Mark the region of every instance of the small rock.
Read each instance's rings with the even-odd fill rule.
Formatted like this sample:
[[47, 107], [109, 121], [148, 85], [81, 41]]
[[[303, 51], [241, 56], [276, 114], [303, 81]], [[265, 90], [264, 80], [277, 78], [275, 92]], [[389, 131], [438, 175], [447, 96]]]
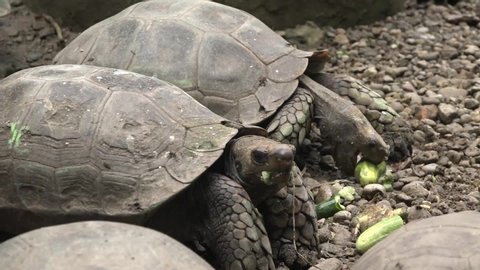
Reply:
[[474, 110], [479, 107], [480, 102], [477, 100], [473, 98], [467, 98], [464, 100], [464, 104], [465, 108], [469, 109]]
[[351, 232], [347, 229], [349, 227], [343, 226], [334, 226], [336, 227], [332, 228], [334, 232], [333, 243], [339, 245], [349, 245], [352, 241], [352, 236]]
[[19, 33], [18, 29], [10, 28], [11, 27], [5, 29], [6, 34], [10, 37], [16, 37], [20, 34]]
[[307, 270], [319, 270], [317, 269], [326, 270], [341, 270], [342, 268], [342, 263], [339, 259], [335, 258], [329, 258], [320, 262], [314, 266], [311, 267]]
[[459, 114], [457, 109], [454, 105], [442, 103], [438, 107], [439, 111], [438, 115], [440, 120], [445, 124], [451, 124], [454, 119], [459, 117]]
[[329, 225], [327, 224], [325, 225], [320, 227], [317, 232], [317, 235], [319, 239], [319, 242], [322, 243], [327, 242], [333, 239], [333, 235], [329, 228]]
[[412, 159], [413, 163], [418, 164], [422, 164], [433, 163], [438, 161], [439, 155], [437, 151], [433, 150], [428, 150], [430, 151], [421, 151], [416, 154]]
[[433, 104], [429, 104], [431, 105], [424, 105], [419, 107], [415, 107], [415, 118], [422, 120], [423, 119], [429, 119], [436, 120], [438, 115], [438, 109], [437, 105]]
[[378, 72], [378, 70], [374, 67], [376, 66], [369, 66], [364, 72], [365, 76], [370, 77], [371, 77], [375, 76]]
[[405, 193], [407, 195], [415, 198], [422, 197], [426, 197], [429, 195], [429, 191], [422, 185], [422, 182], [417, 181], [415, 182], [409, 183], [404, 186], [403, 187], [401, 191]]
[[411, 82], [407, 81], [408, 82], [404, 82], [402, 85], [402, 89], [404, 89], [406, 91], [411, 92], [415, 92], [415, 88]]
[[439, 54], [438, 52], [433, 51], [419, 51], [418, 50], [417, 55], [420, 59], [427, 60], [436, 60], [438, 58]]
[[368, 201], [377, 195], [381, 195], [383, 197], [385, 194], [386, 196], [386, 190], [384, 186], [380, 184], [368, 184], [363, 188], [362, 197], [366, 198]]
[[345, 45], [349, 44], [349, 40], [347, 36], [344, 34], [339, 34], [335, 36], [334, 41], [336, 43], [340, 45]]
[[441, 103], [441, 97], [435, 97], [427, 96], [423, 96], [422, 99], [422, 104], [433, 104], [437, 105]]
[[30, 63], [34, 62], [38, 60], [42, 57], [42, 54], [38, 52], [31, 52], [27, 54], [26, 59], [28, 63]]
[[393, 186], [393, 189], [396, 190], [401, 190], [401, 189], [404, 185], [405, 183], [399, 181], [395, 181], [392, 186]]
[[41, 39], [43, 39], [51, 35], [54, 35], [55, 33], [54, 29], [49, 27], [45, 28], [44, 28], [40, 30], [38, 34]]
[[347, 205], [345, 210], [350, 212], [353, 215], [351, 216], [355, 216], [358, 215], [360, 211], [359, 207], [357, 207], [357, 206], [353, 204], [348, 204], [350, 205]]
[[387, 75], [386, 75], [384, 76], [383, 77], [383, 82], [388, 83], [390, 83], [394, 81], [394, 80], [391, 76]]
[[449, 59], [453, 59], [458, 57], [459, 53], [457, 49], [453, 47], [446, 45], [444, 45], [441, 51], [441, 54], [443, 58]]
[[395, 101], [394, 101], [390, 103], [390, 106], [398, 113], [402, 112], [405, 108], [402, 103]]
[[414, 220], [422, 219], [431, 217], [431, 215], [429, 211], [425, 208], [420, 206], [416, 206], [414, 207], [410, 207], [408, 210], [407, 218], [409, 222], [413, 221]]
[[479, 51], [479, 47], [475, 45], [469, 44], [470, 45], [466, 45], [464, 51], [465, 54], [469, 54], [473, 55], [477, 52]]
[[462, 157], [462, 153], [459, 152], [454, 150], [448, 150], [446, 154], [450, 161], [456, 164], [458, 164]]
[[408, 92], [404, 94], [407, 99], [409, 99], [409, 103], [410, 105], [417, 104], [421, 104], [422, 102], [422, 100], [420, 96], [415, 92]]
[[429, 61], [421, 60], [417, 62], [417, 66], [422, 69], [424, 69], [428, 68], [429, 65], [428, 62]]
[[341, 224], [345, 224], [347, 220], [348, 221], [347, 224], [350, 221], [352, 216], [350, 212], [345, 210], [342, 210], [334, 214], [333, 219], [333, 221]]
[[387, 74], [395, 78], [402, 76], [408, 69], [407, 67], [395, 67], [391, 68], [386, 68], [385, 70]]
[[418, 181], [420, 181], [420, 178], [416, 176], [406, 176], [408, 177], [403, 177], [398, 180], [401, 182], [406, 183], [410, 183]]
[[395, 198], [397, 202], [403, 202], [407, 204], [409, 204], [415, 199], [410, 196], [402, 192], [401, 192], [397, 194], [396, 194]]
[[435, 174], [435, 175], [439, 174], [443, 174], [443, 167], [435, 163], [432, 163], [425, 165], [421, 167], [422, 171], [423, 171], [428, 174]]
[[439, 89], [438, 93], [444, 97], [447, 98], [451, 98], [464, 99], [467, 95], [468, 94], [467, 90], [458, 88], [456, 87], [448, 86], [450, 87], [446, 87]]

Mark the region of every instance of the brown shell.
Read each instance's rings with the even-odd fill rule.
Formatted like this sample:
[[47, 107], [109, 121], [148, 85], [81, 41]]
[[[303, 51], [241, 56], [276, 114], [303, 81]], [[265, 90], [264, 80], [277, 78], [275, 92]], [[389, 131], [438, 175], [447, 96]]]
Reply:
[[[25, 211], [37, 214], [49, 213], [54, 215], [85, 214], [102, 217], [121, 216], [143, 216], [146, 212], [186, 187], [220, 157], [227, 142], [237, 134], [237, 129], [224, 126], [225, 119], [213, 113], [177, 87], [157, 79], [126, 71], [82, 65], [54, 65], [33, 68], [18, 72], [0, 82], [0, 217], [5, 217], [5, 213]], [[10, 224], [2, 220], [0, 227]]]
[[139, 3], [128, 8], [120, 13], [97, 24], [86, 30], [57, 55], [54, 63], [89, 64], [124, 69], [159, 78], [177, 85], [215, 112], [231, 120], [238, 121], [244, 124], [256, 124], [273, 114], [295, 90], [298, 84], [297, 78], [305, 71], [311, 53], [298, 50], [255, 17], [237, 9], [209, 1], [195, 0], [153, 0]]

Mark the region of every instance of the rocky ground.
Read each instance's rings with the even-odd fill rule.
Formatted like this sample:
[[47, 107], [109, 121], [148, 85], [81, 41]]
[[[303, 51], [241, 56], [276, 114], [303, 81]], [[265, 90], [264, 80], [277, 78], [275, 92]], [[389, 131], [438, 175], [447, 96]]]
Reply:
[[355, 186], [360, 196], [343, 211], [326, 220], [320, 220], [323, 257], [330, 258], [320, 263], [322, 269], [348, 269], [359, 256], [354, 249], [355, 232], [352, 228], [352, 218], [369, 204], [375, 203], [394, 208], [408, 207], [408, 221], [463, 210], [479, 210], [480, 184], [480, 81], [478, 74], [480, 70], [480, 19], [476, 13], [477, 2], [462, 1], [455, 6], [436, 5], [429, 3], [411, 6], [406, 11], [374, 24], [345, 29], [319, 27], [310, 23], [280, 32], [285, 37], [304, 48], [327, 48], [331, 51], [332, 61], [326, 70], [337, 73], [348, 73], [362, 80], [389, 101], [396, 111], [409, 121], [414, 131], [415, 145], [412, 158], [402, 164], [390, 164], [396, 175], [393, 192], [363, 190], [358, 184], [348, 183]]
[[[304, 48], [329, 48], [333, 60], [327, 67], [328, 72], [348, 73], [362, 80], [373, 89], [385, 97], [400, 114], [409, 121], [414, 131], [416, 141], [412, 158], [400, 164], [389, 164], [397, 177], [392, 191], [387, 192], [381, 188], [365, 189], [350, 179], [343, 179], [334, 173], [327, 174], [343, 185], [355, 186], [358, 194], [353, 202], [348, 203], [346, 210], [339, 212], [330, 218], [319, 220], [322, 251], [321, 270], [349, 269], [360, 255], [355, 251], [355, 234], [352, 219], [368, 205], [377, 204], [387, 208], [397, 208], [408, 207], [408, 221], [458, 211], [479, 209], [480, 189], [480, 79], [477, 75], [480, 69], [480, 19], [476, 13], [476, 3], [463, 1], [454, 6], [425, 3], [410, 6], [405, 12], [373, 24], [346, 29], [336, 29], [329, 27], [319, 27], [310, 23], [280, 32], [287, 38]], [[12, 15], [0, 18], [0, 78], [20, 69], [50, 63], [55, 53], [77, 34], [61, 28], [47, 16], [33, 14], [15, 0]], [[310, 167], [305, 176], [321, 182], [327, 178], [314, 167]]]

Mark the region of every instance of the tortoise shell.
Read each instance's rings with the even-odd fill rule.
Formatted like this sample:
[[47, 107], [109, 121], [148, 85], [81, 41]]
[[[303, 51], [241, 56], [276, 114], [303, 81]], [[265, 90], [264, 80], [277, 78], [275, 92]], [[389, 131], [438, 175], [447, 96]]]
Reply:
[[[225, 126], [225, 119], [213, 113], [177, 87], [157, 79], [122, 70], [90, 66], [72, 65], [53, 65], [33, 68], [17, 72], [0, 82], [0, 216], [22, 219], [21, 210], [38, 215], [49, 214], [53, 216], [86, 215], [104, 217], [120, 216], [138, 218], [190, 184], [220, 157], [227, 142], [238, 133], [238, 129]], [[0, 230], [10, 223], [1, 221]]]
[[199, 256], [176, 240], [160, 232], [138, 226], [122, 223], [99, 221], [86, 221], [46, 227], [27, 232], [0, 244], [0, 259], [3, 269], [32, 270], [62, 270], [67, 268], [72, 270], [99, 269], [158, 269], [181, 270], [186, 269], [213, 270], [213, 268]]
[[477, 269], [480, 262], [480, 213], [477, 211], [463, 211], [428, 218], [411, 222], [399, 229], [393, 232], [370, 249], [360, 258], [352, 268], [352, 270], [368, 270], [372, 269], [381, 270], [415, 270], [419, 269], [430, 270], [435, 270], [439, 269], [448, 270], [470, 270]]
[[308, 58], [313, 53], [298, 50], [258, 19], [247, 13], [231, 7], [208, 1], [196, 0], [155, 0], [138, 3], [111, 17], [87, 29], [56, 56], [54, 63], [89, 64], [124, 69], [160, 78], [180, 87], [213, 111], [231, 120], [247, 124], [257, 124], [274, 113], [295, 90], [298, 84], [297, 78], [306, 70]]

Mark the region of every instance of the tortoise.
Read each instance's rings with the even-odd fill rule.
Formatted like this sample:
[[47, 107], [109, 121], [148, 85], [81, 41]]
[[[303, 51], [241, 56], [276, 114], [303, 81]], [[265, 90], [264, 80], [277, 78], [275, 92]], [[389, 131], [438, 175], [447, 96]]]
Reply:
[[214, 270], [209, 264], [194, 252], [174, 239], [160, 232], [143, 227], [124, 223], [104, 221], [84, 221], [40, 228], [20, 235], [0, 244], [0, 259], [3, 269], [42, 270], [62, 270], [67, 268], [72, 270], [99, 269], [123, 269], [127, 270], [142, 269], [165, 269], [178, 270], [189, 269]]
[[367, 251], [357, 262], [351, 270], [394, 270], [398, 269], [407, 270], [415, 270], [419, 269], [432, 270], [440, 269], [449, 270], [471, 270], [476, 269], [480, 263], [480, 213], [477, 211], [463, 211], [414, 221], [397, 230]]
[[0, 82], [0, 221], [0, 232], [19, 233], [44, 226], [84, 220], [106, 220], [143, 225], [163, 232], [183, 243], [204, 247], [212, 257], [212, 266], [224, 269], [274, 269], [271, 246], [261, 216], [256, 206], [283, 187], [293, 178], [295, 147], [266, 138], [266, 130], [257, 127], [242, 126], [213, 113], [179, 88], [158, 79], [123, 70], [83, 65], [50, 65], [21, 70]]

